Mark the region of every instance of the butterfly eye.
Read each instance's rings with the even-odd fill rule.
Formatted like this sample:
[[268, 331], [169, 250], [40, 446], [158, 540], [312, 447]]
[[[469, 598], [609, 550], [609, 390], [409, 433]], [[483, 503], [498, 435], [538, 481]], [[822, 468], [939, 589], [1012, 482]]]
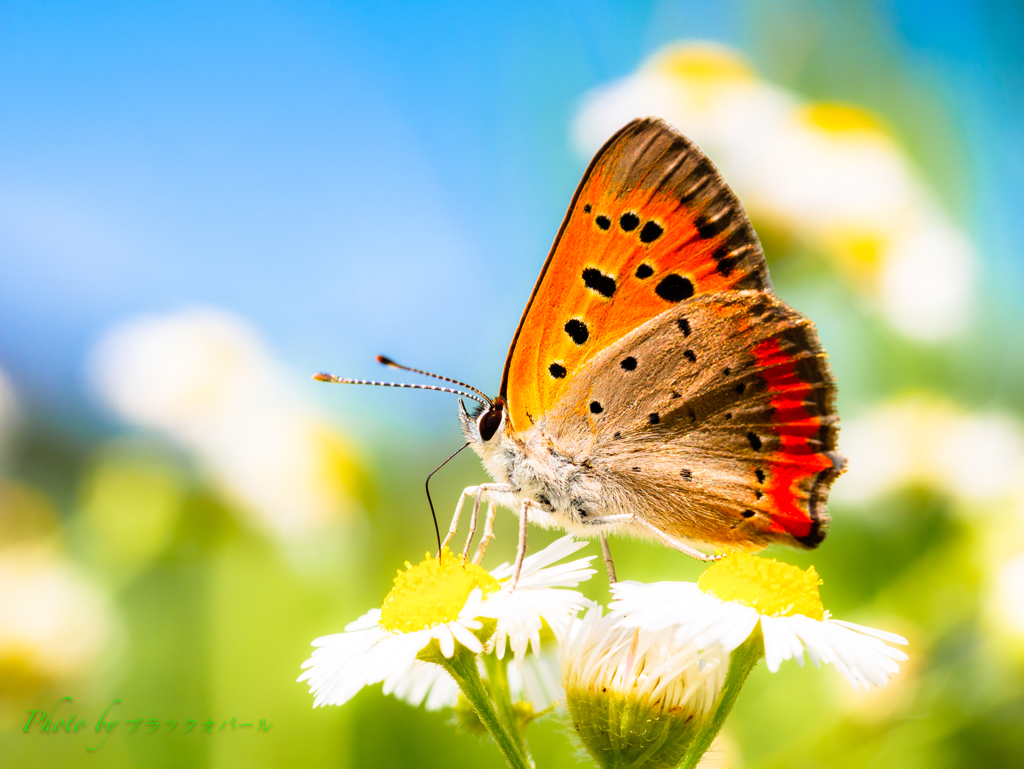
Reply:
[[485, 442], [490, 440], [494, 435], [501, 424], [503, 411], [501, 407], [495, 406], [483, 413], [478, 420], [478, 429], [481, 439]]

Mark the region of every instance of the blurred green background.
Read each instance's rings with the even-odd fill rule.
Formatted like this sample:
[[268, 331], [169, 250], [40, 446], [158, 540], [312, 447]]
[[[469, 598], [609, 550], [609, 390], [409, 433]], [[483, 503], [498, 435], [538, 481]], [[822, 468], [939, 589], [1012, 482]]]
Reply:
[[[1016, 228], [1024, 213], [1024, 8], [1013, 2], [785, 2], [517, 3], [514, 7], [467, 3], [0, 3], [0, 765], [18, 767], [501, 766], [495, 748], [454, 728], [446, 714], [413, 709], [371, 687], [345, 706], [317, 709], [297, 678], [313, 638], [337, 631], [381, 601], [403, 561], [418, 561], [434, 542], [422, 481], [461, 441], [449, 395], [321, 386], [308, 378], [316, 370], [379, 379], [376, 352], [496, 390], [508, 341], [582, 170], [599, 143], [634, 115], [661, 114], [703, 145], [745, 203], [765, 246], [777, 294], [815, 320], [839, 381], [840, 446], [852, 463], [833, 491], [831, 532], [819, 551], [770, 553], [821, 573], [823, 603], [837, 617], [905, 634], [911, 660], [885, 690], [855, 693], [835, 670], [785, 664], [776, 675], [757, 668], [712, 759], [720, 767], [1007, 767], [1024, 765], [1024, 271]], [[612, 541], [620, 578], [695, 579], [699, 565], [651, 544]], [[539, 767], [586, 765], [557, 714], [530, 727]], [[468, 452], [437, 475], [432, 489], [443, 519], [463, 487], [485, 478]], [[80, 734], [43, 734], [25, 721], [68, 695], [55, 717], [87, 720]], [[514, 516], [501, 512], [490, 567], [514, 553]], [[95, 722], [112, 701], [117, 725], [99, 750]], [[598, 573], [585, 591], [605, 603], [608, 582]], [[532, 548], [554, 538], [535, 531]]]

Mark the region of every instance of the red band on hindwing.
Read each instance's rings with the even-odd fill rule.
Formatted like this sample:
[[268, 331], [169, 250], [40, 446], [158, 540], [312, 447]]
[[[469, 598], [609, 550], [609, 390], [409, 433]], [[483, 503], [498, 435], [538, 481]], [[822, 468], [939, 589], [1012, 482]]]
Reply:
[[797, 369], [797, 360], [782, 350], [778, 336], [759, 343], [754, 347], [753, 354], [769, 395], [771, 429], [779, 443], [769, 455], [770, 472], [765, 482], [764, 491], [774, 530], [788, 533], [799, 539], [811, 535], [818, 524], [806, 489], [812, 488], [818, 474], [834, 468], [833, 460], [824, 453], [820, 437], [825, 424], [819, 415], [820, 409], [816, 400], [815, 385], [802, 379]]

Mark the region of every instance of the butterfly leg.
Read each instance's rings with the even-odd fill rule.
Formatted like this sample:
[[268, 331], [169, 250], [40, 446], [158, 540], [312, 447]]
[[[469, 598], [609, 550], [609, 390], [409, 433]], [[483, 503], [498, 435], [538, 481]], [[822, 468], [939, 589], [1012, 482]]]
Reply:
[[485, 492], [479, 488], [474, 498], [474, 503], [471, 516], [469, 530], [467, 538], [462, 555], [462, 562], [464, 566], [476, 531], [478, 522], [479, 510], [481, 502], [481, 498]]
[[496, 514], [496, 504], [491, 500], [488, 504], [488, 511], [485, 519], [484, 530], [482, 537], [472, 562], [477, 565], [481, 562], [490, 540], [494, 539], [493, 527]]
[[527, 540], [527, 527], [529, 516], [529, 511], [531, 507], [544, 512], [540, 504], [530, 499], [523, 499], [521, 503], [520, 524], [517, 552], [511, 584], [511, 589], [514, 590], [518, 582], [526, 552]]
[[599, 517], [592, 517], [585, 519], [584, 524], [589, 525], [606, 525], [622, 523], [630, 523], [641, 526], [656, 536], [666, 546], [684, 553], [697, 560], [704, 561], [715, 561], [721, 559], [723, 555], [710, 555], [702, 552], [666, 534], [656, 527], [631, 513]]
[[713, 555], [702, 552], [666, 534], [653, 525], [637, 517], [634, 517], [634, 522], [642, 526], [651, 532], [667, 546], [684, 553], [697, 560], [706, 562], [719, 560], [725, 556], [721, 554]]
[[506, 493], [511, 491], [511, 487], [505, 484], [486, 483], [481, 485], [467, 487], [463, 490], [457, 503], [449, 531], [442, 543], [442, 550], [446, 547], [454, 535], [458, 527], [461, 511], [466, 498], [471, 496], [476, 497], [480, 495], [488, 499], [494, 494]]
[[600, 535], [600, 541], [604, 560], [610, 584], [615, 584], [617, 580], [615, 569], [608, 544], [606, 535], [602, 532]]
[[468, 492], [475, 487], [469, 487], [462, 492], [456, 506], [450, 526], [449, 530], [441, 545], [442, 552], [446, 548], [457, 530], [460, 518], [461, 510]]

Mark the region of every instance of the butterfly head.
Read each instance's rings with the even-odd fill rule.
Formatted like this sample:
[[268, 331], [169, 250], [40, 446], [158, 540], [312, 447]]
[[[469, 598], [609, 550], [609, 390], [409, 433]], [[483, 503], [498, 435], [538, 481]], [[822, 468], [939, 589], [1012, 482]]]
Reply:
[[478, 405], [471, 414], [466, 408], [464, 402], [460, 398], [460, 421], [463, 433], [466, 439], [475, 449], [479, 453], [486, 448], [497, 446], [500, 438], [504, 431], [506, 420], [505, 400], [499, 396], [493, 399], [489, 405]]

